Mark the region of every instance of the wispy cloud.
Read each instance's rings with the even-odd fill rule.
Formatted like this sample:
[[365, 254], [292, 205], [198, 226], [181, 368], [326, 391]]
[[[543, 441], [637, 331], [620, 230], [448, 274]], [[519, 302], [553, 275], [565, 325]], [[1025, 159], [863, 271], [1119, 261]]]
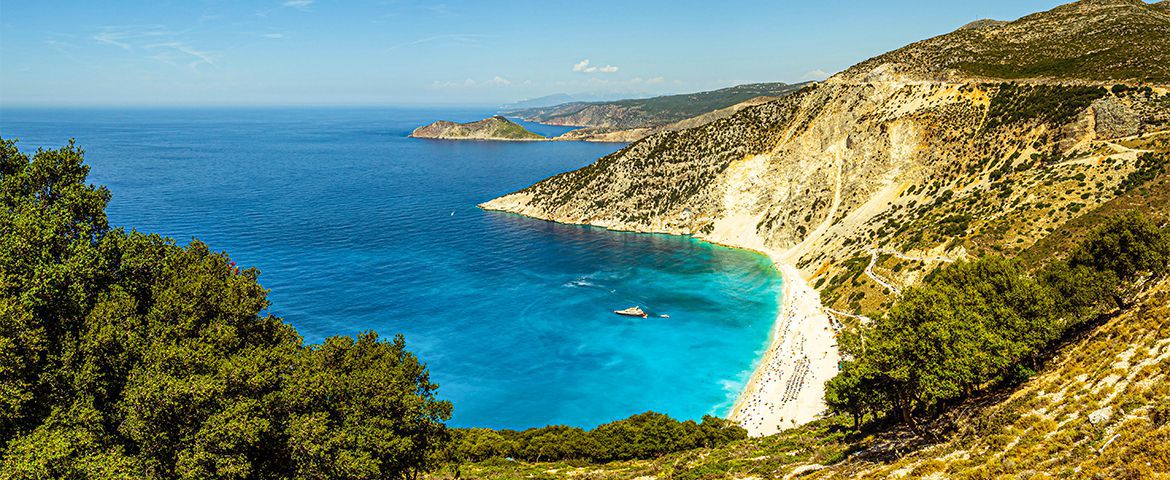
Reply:
[[293, 8], [303, 10], [308, 10], [311, 5], [316, 1], [314, 0], [287, 0], [283, 2], [283, 7]]
[[[87, 56], [75, 54], [79, 47], [71, 41], [52, 39], [45, 40], [45, 44], [69, 60], [81, 65], [88, 67], [94, 67], [96, 66]], [[73, 35], [51, 34], [59, 37], [72, 39]]]
[[280, 33], [267, 33], [262, 35], [262, 37], [270, 39], [282, 39], [284, 38], [284, 34]]
[[530, 80], [526, 80], [518, 84], [500, 75], [497, 75], [490, 79], [483, 81], [467, 78], [460, 81], [448, 81], [434, 80], [427, 87], [433, 90], [459, 90], [507, 87], [511, 88], [515, 85], [531, 86], [535, 84]]
[[201, 64], [215, 65], [214, 58], [207, 52], [197, 50], [186, 44], [181, 42], [165, 42], [162, 43], [147, 45], [143, 48], [152, 49], [163, 49], [161, 48], [171, 49], [177, 52], [185, 54], [193, 58], [187, 64], [187, 66], [194, 69]]
[[93, 36], [92, 38], [98, 42], [118, 47], [124, 50], [132, 50], [134, 46], [133, 43], [142, 39], [166, 36], [173, 34], [161, 25], [132, 25], [128, 26], [110, 26], [102, 27], [101, 31]]
[[392, 50], [407, 47], [435, 43], [451, 44], [451, 45], [476, 47], [480, 46], [483, 40], [494, 37], [492, 35], [459, 33], [461, 34], [444, 34], [421, 38], [388, 47]]
[[100, 43], [114, 46], [129, 52], [139, 52], [140, 56], [172, 65], [184, 64], [194, 70], [200, 65], [215, 65], [214, 55], [209, 52], [199, 49], [179, 39], [179, 34], [171, 31], [162, 25], [133, 25], [129, 26], [104, 26], [92, 39]]
[[618, 67], [610, 65], [607, 65], [599, 67], [590, 65], [590, 59], [585, 59], [572, 66], [572, 72], [591, 73], [614, 73], [618, 71]]
[[467, 78], [461, 81], [442, 81], [436, 80], [429, 86], [434, 89], [444, 89], [467, 88], [476, 86], [478, 82], [471, 78]]

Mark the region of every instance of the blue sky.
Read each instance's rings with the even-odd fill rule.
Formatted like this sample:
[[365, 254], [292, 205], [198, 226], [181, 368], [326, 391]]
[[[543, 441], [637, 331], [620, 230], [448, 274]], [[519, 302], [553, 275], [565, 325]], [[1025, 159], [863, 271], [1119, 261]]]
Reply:
[[0, 105], [489, 105], [555, 93], [617, 95], [638, 95], [700, 91], [743, 83], [817, 79], [870, 57], [917, 40], [944, 33], [978, 18], [1012, 19], [1058, 5], [1061, 1], [1016, 0], [952, 1], [931, 0], [749, 1], [550, 1], [268, 0], [264, 1], [134, 0], [0, 0]]

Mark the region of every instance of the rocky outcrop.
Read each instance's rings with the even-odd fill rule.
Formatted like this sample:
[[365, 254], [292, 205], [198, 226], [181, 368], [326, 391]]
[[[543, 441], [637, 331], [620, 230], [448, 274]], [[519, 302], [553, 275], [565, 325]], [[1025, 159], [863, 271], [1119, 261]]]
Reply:
[[420, 138], [454, 140], [482, 140], [505, 141], [538, 141], [547, 140], [547, 138], [529, 131], [521, 126], [501, 116], [494, 116], [487, 119], [468, 123], [458, 123], [447, 121], [438, 121], [416, 129], [411, 133], [409, 137]]

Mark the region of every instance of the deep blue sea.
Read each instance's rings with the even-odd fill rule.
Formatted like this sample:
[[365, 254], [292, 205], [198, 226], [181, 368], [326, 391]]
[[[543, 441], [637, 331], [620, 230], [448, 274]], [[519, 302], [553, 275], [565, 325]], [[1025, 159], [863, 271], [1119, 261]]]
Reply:
[[[19, 139], [22, 150], [58, 147], [73, 137], [86, 152], [91, 182], [107, 185], [114, 195], [108, 210], [113, 225], [172, 236], [184, 244], [194, 237], [230, 254], [239, 265], [258, 267], [272, 302], [271, 311], [295, 326], [309, 342], [373, 329], [385, 338], [401, 332], [440, 385], [439, 395], [455, 403], [452, 425], [515, 428], [560, 424], [588, 427], [649, 410], [695, 419], [707, 413], [725, 414], [764, 345], [778, 307], [780, 279], [765, 257], [682, 237], [611, 232], [600, 228], [569, 226], [476, 209], [476, 204], [558, 173], [578, 168], [621, 148], [620, 144], [456, 142], [406, 138], [414, 127], [440, 119], [471, 121], [494, 113], [483, 109], [305, 108], [212, 109], [7, 109], [0, 111], [0, 136]], [[630, 319], [610, 312], [635, 305], [670, 318]], [[566, 128], [533, 126], [539, 133], [557, 134]]]

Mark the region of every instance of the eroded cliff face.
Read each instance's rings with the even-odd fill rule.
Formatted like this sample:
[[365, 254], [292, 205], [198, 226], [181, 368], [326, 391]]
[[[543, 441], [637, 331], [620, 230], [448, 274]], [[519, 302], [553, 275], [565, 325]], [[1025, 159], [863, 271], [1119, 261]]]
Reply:
[[[1118, 141], [1137, 135], [1155, 138], [1165, 129], [1170, 100], [1161, 91], [1115, 95], [1099, 88], [912, 81], [880, 67], [857, 78], [837, 78], [784, 99], [744, 109], [733, 116], [694, 128], [653, 135], [580, 170], [557, 175], [518, 192], [486, 202], [481, 207], [566, 223], [589, 224], [621, 230], [696, 235], [716, 242], [768, 252], [799, 267], [806, 278], [829, 292], [827, 303], [852, 312], [878, 306], [887, 300], [888, 288], [872, 288], [872, 303], [832, 295], [832, 287], [861, 276], [854, 265], [876, 248], [961, 257], [970, 249], [1010, 251], [1025, 248], [1054, 226], [1074, 217], [1077, 211], [1108, 201], [1145, 149], [1127, 147]], [[888, 273], [893, 284], [910, 284], [921, 275], [923, 267]]]

